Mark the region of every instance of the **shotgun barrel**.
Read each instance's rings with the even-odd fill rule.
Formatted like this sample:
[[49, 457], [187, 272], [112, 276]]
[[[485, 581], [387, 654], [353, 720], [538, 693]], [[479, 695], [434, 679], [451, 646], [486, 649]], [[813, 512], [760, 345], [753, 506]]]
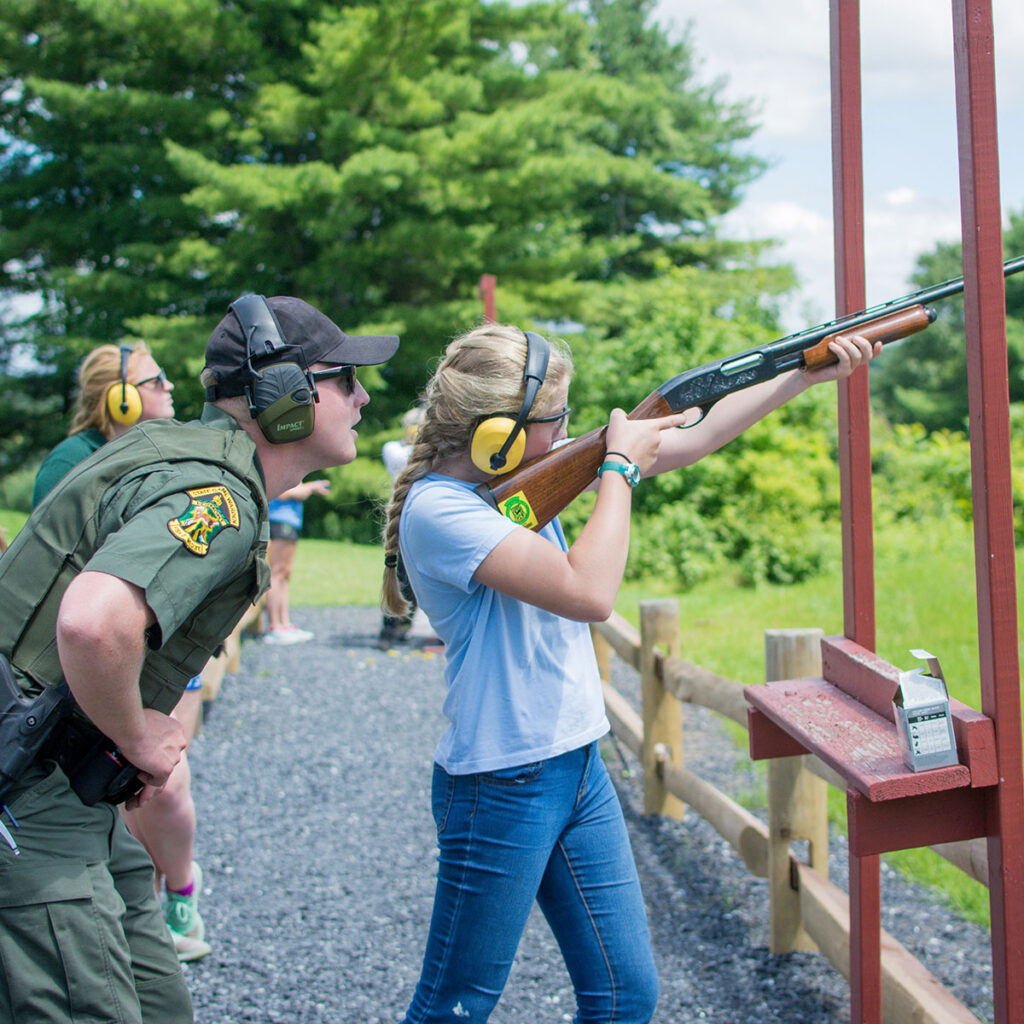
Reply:
[[[660, 386], [629, 413], [631, 419], [655, 418], [695, 408], [701, 414], [686, 425], [696, 425], [716, 402], [728, 395], [796, 368], [814, 369], [837, 361], [827, 346], [836, 335], [854, 333], [887, 344], [923, 330], [935, 320], [936, 313], [926, 305], [961, 292], [965, 284], [962, 276], [790, 335], [767, 344], [681, 373]], [[535, 531], [543, 527], [594, 480], [605, 455], [605, 427], [601, 427], [529, 461], [510, 473], [479, 485], [475, 491], [508, 518]], [[1003, 263], [1004, 277], [1024, 270], [1024, 255]]]

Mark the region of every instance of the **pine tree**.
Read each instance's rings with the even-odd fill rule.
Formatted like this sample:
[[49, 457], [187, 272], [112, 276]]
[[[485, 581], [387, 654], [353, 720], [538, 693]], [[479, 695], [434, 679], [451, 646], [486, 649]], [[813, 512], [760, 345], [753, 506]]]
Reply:
[[10, 361], [16, 341], [26, 342], [47, 373], [23, 375], [0, 391], [0, 423], [21, 423], [19, 438], [0, 450], [9, 463], [53, 442], [71, 368], [87, 347], [133, 334], [145, 336], [177, 383], [178, 412], [194, 415], [201, 399], [196, 379], [208, 330], [242, 291], [299, 295], [320, 307], [348, 331], [388, 330], [404, 336], [400, 357], [367, 382], [380, 390], [378, 416], [412, 403], [444, 341], [481, 317], [477, 283], [482, 271], [499, 276], [499, 316], [515, 322], [584, 317], [597, 338], [615, 329], [598, 321], [603, 293], [658, 279], [673, 267], [722, 268], [755, 252], [717, 239], [715, 225], [763, 165], [742, 148], [752, 129], [748, 111], [695, 82], [692, 47], [651, 22], [652, 0], [596, 0], [574, 7], [544, 0], [521, 6], [472, 0], [377, 0], [363, 3], [316, 0], [9, 0], [0, 11], [0, 286], [7, 295], [41, 294], [42, 311], [9, 330], [0, 357]]

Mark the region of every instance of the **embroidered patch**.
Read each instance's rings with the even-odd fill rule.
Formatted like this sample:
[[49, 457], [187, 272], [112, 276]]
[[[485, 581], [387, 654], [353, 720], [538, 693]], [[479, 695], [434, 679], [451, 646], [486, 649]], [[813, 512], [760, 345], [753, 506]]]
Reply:
[[512, 521], [527, 528], [533, 528], [538, 522], [524, 492], [520, 491], [499, 503], [499, 511]]
[[200, 556], [205, 556], [208, 552], [211, 541], [220, 531], [228, 527], [238, 528], [240, 519], [235, 501], [226, 487], [218, 485], [185, 491], [191, 502], [184, 513], [168, 522], [169, 531], [183, 543], [188, 550]]

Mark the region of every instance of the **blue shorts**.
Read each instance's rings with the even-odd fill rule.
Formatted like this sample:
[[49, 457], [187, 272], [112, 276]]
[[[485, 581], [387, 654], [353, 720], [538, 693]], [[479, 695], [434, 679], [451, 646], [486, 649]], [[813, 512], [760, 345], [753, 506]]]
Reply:
[[189, 680], [185, 688], [185, 692], [201, 689], [201, 676], [197, 675]]
[[300, 534], [300, 530], [290, 523], [275, 521], [271, 520], [269, 524], [271, 540], [285, 540], [295, 542], [299, 539]]

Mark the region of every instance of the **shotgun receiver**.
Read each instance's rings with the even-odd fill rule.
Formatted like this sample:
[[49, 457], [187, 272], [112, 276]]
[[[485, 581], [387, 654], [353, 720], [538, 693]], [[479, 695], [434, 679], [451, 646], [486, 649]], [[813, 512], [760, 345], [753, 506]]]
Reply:
[[[965, 283], [960, 277], [797, 333], [756, 348], [681, 373], [656, 389], [627, 415], [631, 419], [656, 418], [691, 409], [699, 410], [701, 415], [686, 427], [699, 423], [715, 403], [727, 395], [775, 377], [794, 368], [816, 369], [837, 362], [827, 345], [838, 334], [855, 333], [872, 341], [893, 342], [921, 331], [934, 321], [936, 314], [924, 304], [962, 292]], [[535, 531], [543, 527], [593, 481], [604, 458], [606, 425], [531, 460], [505, 476], [478, 486], [475, 491], [508, 518]], [[1004, 263], [1004, 277], [1024, 270], [1024, 256]]]

